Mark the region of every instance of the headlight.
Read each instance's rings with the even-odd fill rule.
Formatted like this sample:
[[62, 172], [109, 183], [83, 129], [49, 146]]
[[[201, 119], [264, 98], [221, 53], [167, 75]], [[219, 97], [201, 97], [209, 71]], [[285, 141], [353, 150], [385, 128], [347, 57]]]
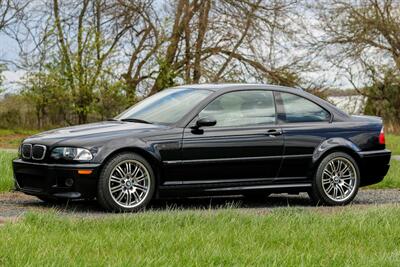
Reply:
[[73, 160], [88, 161], [92, 159], [93, 159], [93, 157], [92, 153], [88, 150], [83, 148], [67, 147], [58, 147], [53, 149], [50, 156], [54, 159], [59, 160], [57, 159]]

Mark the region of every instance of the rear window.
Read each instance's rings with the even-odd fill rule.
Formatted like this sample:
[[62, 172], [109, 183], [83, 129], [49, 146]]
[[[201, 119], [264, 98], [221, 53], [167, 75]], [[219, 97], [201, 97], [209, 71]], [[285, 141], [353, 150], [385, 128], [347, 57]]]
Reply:
[[281, 96], [284, 113], [281, 119], [285, 122], [289, 123], [308, 122], [320, 122], [329, 121], [331, 117], [330, 113], [318, 105], [311, 101], [303, 97], [289, 93], [285, 93], [281, 92], [280, 94]]

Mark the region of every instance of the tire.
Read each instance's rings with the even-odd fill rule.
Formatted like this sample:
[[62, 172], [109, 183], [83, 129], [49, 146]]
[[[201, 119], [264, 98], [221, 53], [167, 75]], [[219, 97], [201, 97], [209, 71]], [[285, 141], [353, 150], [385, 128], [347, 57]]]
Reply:
[[108, 211], [117, 212], [135, 212], [144, 209], [153, 197], [156, 185], [156, 181], [153, 169], [147, 160], [135, 153], [125, 152], [116, 155], [107, 162], [100, 173], [97, 194], [97, 199], [100, 205]]
[[352, 201], [358, 192], [360, 181], [360, 174], [358, 166], [355, 160], [349, 155], [343, 152], [335, 152], [326, 156], [320, 163], [315, 173], [312, 184], [312, 188], [308, 193], [313, 203], [317, 205], [346, 205]]

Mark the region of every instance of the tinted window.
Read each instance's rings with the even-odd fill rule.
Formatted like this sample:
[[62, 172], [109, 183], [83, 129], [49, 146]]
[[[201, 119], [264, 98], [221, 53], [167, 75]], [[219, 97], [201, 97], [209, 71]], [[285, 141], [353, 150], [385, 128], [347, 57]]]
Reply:
[[314, 122], [329, 121], [330, 117], [329, 113], [318, 105], [302, 97], [293, 94], [287, 93], [281, 93], [281, 96], [285, 113], [282, 119], [286, 122], [292, 123], [301, 122]]
[[212, 93], [212, 91], [200, 89], [187, 89], [182, 88], [178, 89], [166, 89], [140, 102], [116, 117], [116, 119], [138, 119], [147, 121], [153, 123], [171, 124], [176, 122], [195, 107], [202, 100]]
[[215, 118], [217, 122], [216, 126], [224, 127], [231, 126], [238, 126], [262, 124], [275, 124], [275, 108], [272, 91], [240, 91], [238, 92], [233, 92], [225, 94], [212, 101], [199, 115], [200, 118], [209, 117]]

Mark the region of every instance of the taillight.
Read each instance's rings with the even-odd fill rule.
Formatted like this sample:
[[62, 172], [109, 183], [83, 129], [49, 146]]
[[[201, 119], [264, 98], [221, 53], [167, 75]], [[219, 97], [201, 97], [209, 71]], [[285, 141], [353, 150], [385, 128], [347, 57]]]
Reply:
[[379, 135], [379, 144], [385, 145], [385, 140], [384, 127], [382, 127], [382, 128]]

